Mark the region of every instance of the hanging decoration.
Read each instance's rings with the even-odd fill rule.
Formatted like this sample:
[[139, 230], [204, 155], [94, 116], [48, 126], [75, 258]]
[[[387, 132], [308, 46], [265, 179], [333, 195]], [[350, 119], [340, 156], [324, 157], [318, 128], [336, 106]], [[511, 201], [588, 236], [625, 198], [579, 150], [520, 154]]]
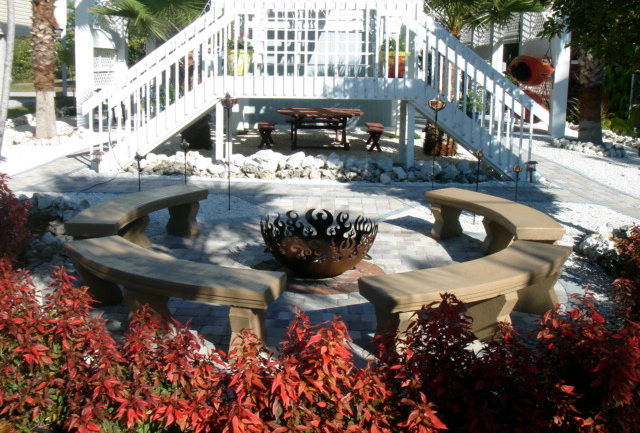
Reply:
[[507, 73], [520, 83], [529, 86], [536, 86], [541, 84], [550, 79], [555, 69], [547, 62], [540, 58], [528, 55], [521, 55], [512, 60], [507, 69]]

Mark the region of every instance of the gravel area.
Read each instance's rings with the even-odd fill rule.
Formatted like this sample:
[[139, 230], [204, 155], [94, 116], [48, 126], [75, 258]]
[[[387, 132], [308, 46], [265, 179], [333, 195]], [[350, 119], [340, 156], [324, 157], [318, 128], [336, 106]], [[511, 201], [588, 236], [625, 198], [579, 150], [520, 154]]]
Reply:
[[[548, 136], [534, 141], [533, 153], [555, 162], [608, 187], [635, 197], [640, 197], [640, 157], [637, 149], [625, 146], [626, 158], [612, 158], [587, 155], [574, 151], [551, 146]], [[578, 134], [569, 128], [567, 132], [568, 137], [574, 138]]]

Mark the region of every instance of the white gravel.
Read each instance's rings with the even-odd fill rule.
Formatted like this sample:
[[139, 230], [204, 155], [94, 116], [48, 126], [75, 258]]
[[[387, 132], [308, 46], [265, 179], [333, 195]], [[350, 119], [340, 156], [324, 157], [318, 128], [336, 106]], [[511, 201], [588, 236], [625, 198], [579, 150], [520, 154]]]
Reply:
[[[626, 158], [614, 158], [586, 155], [575, 151], [554, 147], [549, 144], [550, 139], [545, 140], [534, 140], [533, 155], [538, 155], [586, 176], [595, 181], [608, 187], [636, 197], [640, 197], [640, 157], [637, 149], [625, 146]], [[568, 129], [568, 136], [572, 138], [570, 134], [574, 132]]]

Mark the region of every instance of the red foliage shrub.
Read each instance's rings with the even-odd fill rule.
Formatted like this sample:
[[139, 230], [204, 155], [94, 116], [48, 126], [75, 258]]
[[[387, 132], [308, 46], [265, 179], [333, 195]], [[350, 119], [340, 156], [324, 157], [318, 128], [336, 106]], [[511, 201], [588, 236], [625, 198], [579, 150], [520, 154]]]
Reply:
[[605, 320], [596, 310], [592, 296], [587, 293], [584, 297], [573, 296], [576, 306], [564, 315], [557, 309], [547, 312], [541, 324], [537, 349], [539, 353], [541, 376], [552, 406], [556, 408], [554, 432], [633, 432], [640, 423], [640, 411], [638, 405], [640, 394], [640, 328], [637, 323], [627, 322], [617, 331], [608, 330]]
[[77, 288], [63, 269], [55, 269], [49, 291], [41, 301], [26, 273], [14, 270], [7, 258], [0, 260], [0, 420], [10, 420], [18, 431], [28, 432], [41, 425], [68, 432], [311, 432], [475, 432], [632, 432], [640, 422], [638, 400], [640, 389], [640, 326], [630, 321], [617, 331], [610, 331], [587, 295], [566, 315], [558, 309], [549, 312], [541, 323], [538, 344], [529, 346], [506, 324], [500, 336], [474, 351], [470, 322], [462, 304], [452, 295], [443, 295], [443, 301], [420, 310], [417, 321], [404, 336], [385, 335], [377, 339], [379, 360], [361, 369], [355, 365], [346, 326], [338, 320], [315, 325], [302, 313], [292, 322], [281, 348], [273, 354], [252, 334], [245, 332], [228, 362], [221, 352], [204, 351], [202, 340], [181, 324], [166, 322], [145, 308], [138, 312], [122, 341], [114, 342], [100, 316], [93, 317], [91, 301], [84, 288]]
[[394, 338], [384, 337], [378, 341], [380, 361], [379, 372], [383, 374], [397, 399], [418, 402], [426, 395], [436, 408], [438, 415], [451, 432], [548, 432], [549, 418], [545, 405], [541, 403], [544, 397], [536, 385], [537, 373], [534, 355], [521, 341], [516, 333], [505, 325], [502, 330], [504, 338], [490, 342], [480, 351], [474, 351], [472, 346], [476, 338], [470, 330], [471, 318], [466, 315], [465, 306], [452, 295], [444, 294], [441, 302], [429, 305], [418, 312], [416, 320], [405, 335]]
[[8, 176], [4, 173], [0, 173], [0, 258], [5, 257], [14, 261], [19, 254], [23, 252], [29, 240], [30, 234], [28, 226], [28, 211], [27, 202], [21, 202], [13, 193], [9, 188], [7, 184]]
[[231, 384], [235, 398], [229, 417], [234, 431], [287, 432], [291, 431], [326, 432], [377, 432], [408, 431], [433, 432], [442, 425], [425, 401], [420, 405], [411, 405], [414, 412], [413, 418], [399, 418], [401, 414], [412, 412], [406, 406], [412, 402], [405, 401], [398, 403], [372, 369], [360, 369], [354, 366], [352, 350], [349, 345], [350, 340], [343, 322], [335, 321], [313, 326], [306, 315], [300, 314], [292, 323], [279, 352], [275, 354], [269, 353], [255, 337], [246, 335], [238, 352], [243, 354], [233, 364]]
[[[0, 416], [4, 416], [15, 423], [18, 428], [28, 431], [30, 427], [41, 425], [63, 425], [69, 412], [78, 408], [77, 395], [87, 387], [98, 371], [118, 359], [113, 340], [104, 327], [103, 321], [99, 318], [92, 318], [89, 313], [90, 298], [84, 290], [73, 287], [71, 279], [63, 269], [55, 269], [50, 293], [45, 296], [42, 305], [37, 297], [32, 283], [26, 273], [13, 270], [8, 260], [4, 259], [0, 263], [0, 371], [4, 373], [0, 377]], [[97, 403], [95, 409], [97, 419], [106, 415], [97, 401], [91, 403]]]
[[615, 298], [624, 316], [631, 320], [636, 321], [640, 320], [640, 227], [636, 226], [631, 228], [623, 235], [620, 234], [613, 238], [619, 255], [618, 272], [618, 277], [613, 284], [616, 289]]

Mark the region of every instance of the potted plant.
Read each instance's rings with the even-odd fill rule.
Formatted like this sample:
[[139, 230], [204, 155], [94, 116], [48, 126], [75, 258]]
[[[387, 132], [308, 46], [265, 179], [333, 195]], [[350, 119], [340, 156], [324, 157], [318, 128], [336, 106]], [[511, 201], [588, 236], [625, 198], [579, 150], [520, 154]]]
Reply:
[[[407, 52], [406, 51], [406, 41], [404, 35], [402, 35], [398, 38], [394, 37], [393, 36], [385, 40], [381, 47], [381, 59], [386, 58], [387, 76], [389, 78], [403, 78], [404, 76]], [[397, 77], [396, 76], [396, 57], [398, 60], [397, 73]]]
[[240, 34], [240, 36], [236, 38], [229, 38], [227, 42], [227, 57], [229, 74], [234, 75], [244, 75], [249, 69], [254, 51], [250, 39], [250, 35]]
[[[479, 116], [479, 113], [483, 112], [484, 108], [483, 104], [483, 100], [485, 92], [481, 87], [478, 87], [475, 93], [471, 90], [467, 92], [464, 98], [459, 100], [457, 105], [460, 110], [465, 110], [468, 117], [477, 120]], [[488, 96], [486, 102], [488, 105]]]

